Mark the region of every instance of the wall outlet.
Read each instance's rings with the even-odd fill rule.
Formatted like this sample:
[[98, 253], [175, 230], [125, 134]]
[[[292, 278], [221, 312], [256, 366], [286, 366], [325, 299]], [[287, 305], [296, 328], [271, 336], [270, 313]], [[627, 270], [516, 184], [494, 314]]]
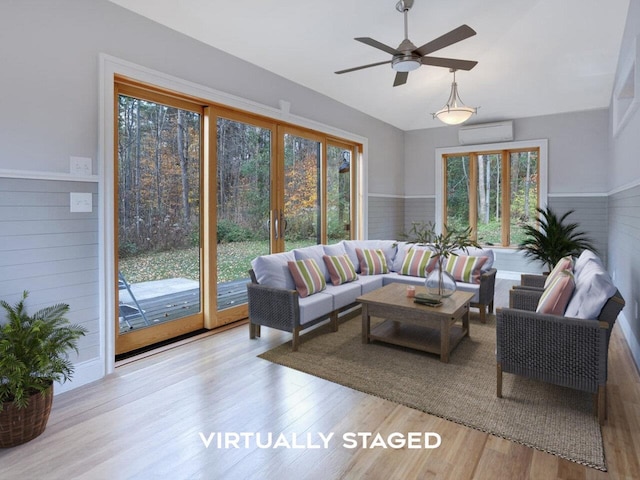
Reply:
[[92, 212], [92, 193], [86, 193], [70, 192], [70, 212]]
[[88, 157], [80, 157], [70, 156], [70, 172], [72, 175], [85, 176], [90, 176], [92, 173], [92, 158]]

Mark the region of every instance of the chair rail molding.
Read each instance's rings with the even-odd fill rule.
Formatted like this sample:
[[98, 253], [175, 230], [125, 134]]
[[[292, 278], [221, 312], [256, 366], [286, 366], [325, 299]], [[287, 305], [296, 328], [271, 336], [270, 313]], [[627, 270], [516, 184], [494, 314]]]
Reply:
[[77, 175], [64, 172], [42, 171], [26, 170], [0, 169], [0, 178], [26, 179], [31, 180], [64, 181], [88, 183], [98, 183], [100, 178], [96, 175]]

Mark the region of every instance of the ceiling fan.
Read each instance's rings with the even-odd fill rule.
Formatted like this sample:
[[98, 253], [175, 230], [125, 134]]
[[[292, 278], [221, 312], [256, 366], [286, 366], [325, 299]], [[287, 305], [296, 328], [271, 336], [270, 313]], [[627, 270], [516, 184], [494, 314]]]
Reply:
[[392, 68], [397, 72], [395, 78], [393, 87], [406, 84], [409, 72], [416, 69], [422, 65], [428, 65], [457, 70], [470, 70], [476, 65], [477, 61], [462, 60], [429, 56], [431, 53], [475, 35], [475, 31], [467, 25], [463, 25], [417, 48], [408, 38], [408, 12], [412, 7], [415, 0], [399, 0], [395, 9], [404, 14], [404, 39], [396, 49], [368, 37], [359, 37], [355, 40], [393, 55], [391, 60], [379, 62], [337, 71], [336, 74], [341, 74], [390, 63]]

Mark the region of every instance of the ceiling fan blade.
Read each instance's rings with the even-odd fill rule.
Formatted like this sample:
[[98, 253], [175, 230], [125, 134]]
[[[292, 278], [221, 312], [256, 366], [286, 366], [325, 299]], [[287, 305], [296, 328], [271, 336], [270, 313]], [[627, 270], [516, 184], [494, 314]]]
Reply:
[[398, 50], [368, 37], [359, 37], [354, 39], [365, 44], [381, 50], [393, 55], [402, 54]]
[[398, 86], [405, 84], [407, 81], [409, 72], [397, 72], [395, 78], [393, 86], [395, 87]]
[[391, 59], [387, 61], [379, 62], [371, 64], [355, 67], [338, 71], [334, 73], [339, 74], [347, 73], [363, 69], [381, 65], [391, 63]]
[[415, 53], [421, 56], [427, 55], [431, 53], [475, 35], [476, 33], [472, 28], [465, 24], [425, 44], [413, 51]]
[[421, 59], [421, 63], [424, 65], [443, 67], [458, 70], [470, 70], [475, 67], [478, 62], [474, 61], [454, 59], [428, 56], [423, 56]]

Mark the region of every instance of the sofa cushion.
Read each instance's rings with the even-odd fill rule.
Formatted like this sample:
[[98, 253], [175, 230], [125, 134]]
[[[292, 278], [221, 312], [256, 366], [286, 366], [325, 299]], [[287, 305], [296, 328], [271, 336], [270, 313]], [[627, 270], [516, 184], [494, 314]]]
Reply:
[[293, 250], [295, 260], [299, 260], [314, 259], [321, 272], [326, 282], [330, 280], [329, 272], [323, 259], [325, 252], [323, 245], [314, 245]]
[[473, 296], [470, 302], [475, 303], [479, 302], [479, 297], [480, 285], [478, 284], [456, 282], [458, 292], [459, 291], [474, 293], [474, 298]]
[[352, 282], [350, 283], [336, 286], [332, 285], [328, 285], [326, 289], [323, 293], [333, 295], [333, 309], [336, 310], [355, 303], [357, 297], [359, 297], [361, 293], [361, 286]]
[[573, 260], [571, 256], [567, 256], [560, 259], [556, 264], [547, 277], [544, 284], [544, 288], [547, 288], [565, 269], [573, 273]]
[[588, 319], [597, 319], [605, 304], [617, 291], [608, 273], [604, 268], [599, 260], [591, 258], [582, 267], [580, 274], [575, 276], [575, 280], [576, 284], [574, 293], [565, 311], [565, 316], [570, 317]]
[[296, 289], [301, 297], [306, 297], [322, 291], [326, 288], [326, 281], [317, 263], [314, 259], [303, 259], [305, 260], [290, 261], [288, 264], [289, 269], [293, 277]]
[[360, 266], [360, 270], [363, 275], [374, 275], [388, 273], [388, 267], [385, 255], [382, 249], [365, 249], [357, 248], [356, 252]]
[[347, 254], [346, 250], [343, 243], [341, 241], [340, 243], [329, 245], [324, 245], [323, 248], [325, 254], [330, 256], [343, 255]]
[[303, 325], [313, 320], [323, 317], [328, 317], [333, 308], [333, 296], [325, 293], [326, 292], [319, 292], [317, 294], [299, 299], [300, 317], [300, 324]]
[[403, 275], [398, 272], [390, 272], [381, 276], [383, 279], [383, 285], [387, 285], [391, 283], [399, 283], [408, 285], [421, 286], [425, 286], [425, 279], [426, 278], [422, 277]]
[[434, 268], [437, 258], [431, 250], [416, 248], [410, 248], [406, 254], [401, 268], [398, 272], [398, 274], [421, 277], [426, 277]]
[[574, 264], [573, 271], [577, 283], [577, 281], [584, 267], [589, 261], [593, 261], [597, 263], [604, 268], [600, 259], [593, 251], [585, 249], [576, 260]]
[[324, 255], [323, 259], [328, 269], [332, 285], [340, 285], [355, 280], [357, 276], [354, 265], [353, 265], [347, 254], [332, 256]]
[[[360, 276], [355, 280], [350, 283], [361, 286], [361, 294], [365, 294], [380, 288], [384, 285], [384, 275], [377, 275], [375, 276]], [[404, 277], [407, 278], [412, 278], [410, 277]]]
[[415, 245], [404, 241], [400, 241], [402, 242], [397, 242], [396, 247], [396, 254], [393, 260], [389, 266], [390, 270], [396, 272], [400, 271], [407, 251]]
[[557, 273], [551, 283], [545, 289], [539, 300], [536, 310], [537, 313], [557, 315], [562, 316], [574, 291], [575, 284], [573, 275], [570, 271], [565, 269]]
[[481, 268], [487, 261], [488, 257], [484, 256], [450, 255], [444, 262], [444, 269], [453, 276], [455, 280], [467, 283], [480, 284]]
[[293, 290], [296, 288], [293, 278], [289, 270], [288, 265], [288, 261], [294, 261], [295, 257], [293, 252], [286, 252], [282, 253], [259, 256], [251, 262], [252, 267], [256, 276], [258, 283], [269, 287]]
[[349, 256], [356, 269], [356, 273], [361, 273], [360, 268], [359, 260], [356, 252], [356, 248], [367, 249], [381, 249], [384, 253], [387, 261], [387, 265], [391, 265], [395, 259], [397, 248], [397, 242], [393, 240], [344, 240], [342, 243], [344, 246], [346, 252]]

